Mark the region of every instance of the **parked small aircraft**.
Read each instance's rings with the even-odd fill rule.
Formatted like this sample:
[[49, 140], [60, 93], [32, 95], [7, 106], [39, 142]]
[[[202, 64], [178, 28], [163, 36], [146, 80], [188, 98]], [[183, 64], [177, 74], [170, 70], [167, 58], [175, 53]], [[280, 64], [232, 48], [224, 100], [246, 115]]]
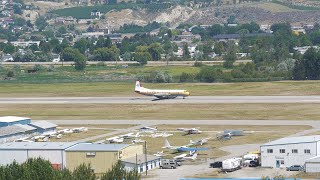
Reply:
[[177, 146], [171, 146], [168, 140], [166, 138], [165, 141], [164, 147], [161, 147], [164, 149], [168, 149], [180, 152], [183, 151], [195, 151], [204, 150], [208, 150], [208, 148], [204, 148], [188, 147], [191, 145]]
[[218, 135], [216, 136], [218, 140], [228, 140], [232, 139], [232, 135], [233, 137], [232, 133], [229, 132], [229, 133], [216, 134]]
[[121, 138], [127, 139], [136, 138], [140, 137], [140, 133], [139, 132], [135, 134], [133, 133], [127, 133], [129, 134], [120, 135]]
[[203, 139], [202, 139], [194, 141], [190, 140], [190, 145], [196, 146], [197, 145], [202, 145], [208, 143], [208, 140], [211, 138], [205, 138]]
[[124, 138], [117, 136], [109, 138], [106, 139], [106, 141], [108, 141], [110, 143], [122, 143], [124, 140]]
[[88, 131], [88, 128], [82, 127], [78, 128], [75, 128], [71, 129], [73, 133], [77, 133], [85, 131]]
[[134, 144], [141, 143], [145, 142], [145, 140], [139, 139], [134, 139], [136, 140], [132, 140], [133, 145]]
[[182, 154], [173, 158], [177, 161], [178, 161], [193, 160], [191, 161], [196, 160], [197, 156], [197, 154], [194, 150], [193, 152], [190, 152], [190, 154]]
[[186, 132], [187, 135], [192, 134], [200, 134], [202, 131], [199, 130], [199, 128], [178, 128], [177, 130], [179, 131]]
[[153, 89], [149, 89], [142, 87], [139, 81], [136, 81], [135, 90], [136, 93], [148, 96], [153, 96], [159, 99], [173, 99], [179, 96], [182, 96], [184, 100], [184, 98], [190, 95], [190, 92], [189, 92], [185, 90], [163, 90]]
[[140, 128], [140, 131], [148, 132], [152, 132], [157, 131], [157, 130], [156, 126], [155, 128], [145, 126], [145, 127]]
[[162, 157], [167, 156], [162, 152], [164, 151], [159, 151], [161, 152], [157, 152], [157, 153], [153, 155], [159, 157]]

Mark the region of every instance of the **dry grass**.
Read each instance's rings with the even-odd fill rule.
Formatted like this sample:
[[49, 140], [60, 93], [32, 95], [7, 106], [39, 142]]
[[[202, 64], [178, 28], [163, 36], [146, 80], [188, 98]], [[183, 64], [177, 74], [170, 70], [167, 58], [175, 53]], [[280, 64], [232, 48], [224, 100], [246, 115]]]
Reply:
[[[185, 89], [190, 91], [192, 95], [203, 96], [240, 95], [316, 95], [320, 95], [320, 85], [319, 81], [283, 81], [281, 82], [258, 82], [236, 83], [182, 83], [160, 84], [147, 84], [143, 83], [144, 86], [149, 88], [170, 89]], [[133, 92], [134, 82], [128, 83], [106, 82], [101, 83], [73, 83], [29, 84], [2, 83], [0, 87], [0, 97], [50, 97], [69, 96], [73, 97], [82, 96], [82, 97], [89, 96], [138, 96]]]
[[25, 116], [30, 117], [33, 119], [73, 119], [77, 120], [86, 119], [154, 119], [173, 119], [171, 120], [180, 119], [192, 120], [203, 119], [213, 120], [216, 119], [228, 119], [233, 120], [242, 119], [263, 120], [268, 119], [291, 120], [318, 120], [320, 116], [320, 111], [318, 111], [320, 104], [301, 104], [296, 104], [127, 104], [129, 105], [123, 104], [36, 104], [24, 105], [0, 104], [0, 116], [12, 115], [17, 116]]
[[97, 124], [84, 125], [74, 124], [70, 124], [72, 125], [67, 125], [59, 126], [60, 129], [64, 129], [68, 128], [68, 129], [72, 128], [81, 127], [83, 126], [93, 130], [96, 129], [115, 130], [113, 129], [126, 129], [130, 127], [137, 126], [133, 124], [101, 124], [95, 125]]
[[255, 3], [247, 5], [250, 6], [260, 8], [264, 10], [269, 11], [272, 13], [289, 12], [296, 11], [300, 11], [298, 10], [289, 8], [289, 7], [274, 3], [268, 2], [264, 3]]
[[94, 129], [88, 129], [88, 131], [78, 133], [74, 133], [68, 134], [63, 135], [61, 139], [52, 138], [51, 137], [49, 141], [52, 142], [69, 142], [76, 141], [90, 137], [98, 135], [103, 134], [110, 132], [111, 131], [105, 130], [98, 129], [100, 130]]
[[[247, 130], [251, 130], [256, 131], [251, 134], [247, 134], [244, 136], [234, 137], [230, 140], [224, 141], [219, 141], [215, 138], [217, 133], [213, 131], [223, 131], [225, 127], [224, 126], [218, 127], [211, 126], [206, 128], [211, 132], [204, 132], [200, 134], [184, 135], [184, 133], [178, 132], [173, 133], [174, 135], [167, 138], [172, 146], [181, 146], [189, 144], [190, 140], [198, 140], [204, 138], [211, 137], [208, 143], [200, 147], [206, 147], [210, 149], [209, 151], [202, 151], [198, 153], [198, 158], [215, 158], [227, 155], [227, 153], [219, 149], [224, 146], [236, 145], [243, 144], [247, 144], [264, 143], [296, 133], [302, 130], [309, 129], [309, 126], [296, 126], [289, 129], [284, 126], [267, 126], [269, 127], [259, 126], [251, 127]], [[169, 150], [165, 150], [160, 147], [164, 147], [164, 142], [165, 138], [161, 138], [142, 137], [141, 139], [147, 140], [148, 153], [153, 154], [159, 151], [163, 150], [168, 156], [166, 157], [173, 157], [179, 155], [179, 153], [174, 153]], [[230, 126], [226, 128], [239, 129], [243, 129], [243, 126]], [[168, 128], [165, 128], [166, 126], [157, 127], [162, 130], [164, 129], [169, 129], [174, 126], [169, 125]], [[268, 132], [263, 132], [267, 127], [273, 130]]]

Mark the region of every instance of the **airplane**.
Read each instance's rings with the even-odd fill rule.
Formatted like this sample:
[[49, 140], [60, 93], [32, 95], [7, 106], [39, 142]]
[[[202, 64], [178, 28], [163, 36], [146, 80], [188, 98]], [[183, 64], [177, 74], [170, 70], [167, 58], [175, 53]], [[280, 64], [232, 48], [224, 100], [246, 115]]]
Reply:
[[229, 133], [217, 134], [217, 139], [220, 140], [228, 140], [232, 139], [232, 134], [230, 131]]
[[177, 130], [179, 131], [186, 132], [187, 135], [192, 134], [200, 134], [202, 131], [199, 130], [199, 128], [178, 128]]
[[74, 128], [72, 130], [71, 128], [72, 132], [76, 133], [85, 132], [83, 131], [88, 131], [88, 128], [82, 127], [78, 128]]
[[63, 135], [62, 134], [58, 134], [56, 137], [57, 139], [61, 139]]
[[116, 137], [107, 138], [106, 141], [108, 141], [110, 143], [122, 143], [124, 140], [125, 139], [118, 136], [114, 136]]
[[140, 128], [140, 131], [148, 132], [152, 132], [157, 131], [157, 127], [154, 128], [145, 126], [145, 127]]
[[161, 152], [157, 152], [157, 153], [153, 155], [159, 157], [162, 157], [167, 156], [162, 152], [164, 151], [159, 151]]
[[211, 138], [205, 138], [203, 139], [202, 139], [194, 141], [190, 140], [190, 145], [196, 146], [197, 145], [202, 145], [208, 143], [208, 140]]
[[140, 137], [140, 133], [139, 132], [134, 135], [134, 133], [130, 133], [122, 135], [119, 136], [122, 138], [127, 139], [136, 138]]
[[178, 161], [193, 160], [191, 161], [196, 160], [197, 156], [197, 152], [196, 154], [195, 151], [194, 152], [190, 152], [189, 156], [188, 154], [182, 154], [173, 158], [174, 159], [177, 161]]
[[187, 148], [188, 145], [182, 146], [171, 146], [168, 140], [166, 139], [165, 138], [165, 143], [163, 147], [161, 148], [165, 149], [176, 150], [178, 151], [179, 148]]
[[141, 139], [140, 139], [136, 139], [132, 141], [133, 144], [142, 143], [146, 141]]
[[167, 90], [149, 89], [145, 88], [141, 86], [140, 81], [136, 81], [135, 90], [136, 93], [143, 95], [149, 96], [153, 96], [159, 99], [173, 99], [179, 96], [182, 96], [184, 100], [185, 98], [186, 97], [190, 95], [190, 94], [191, 93], [186, 90]]
[[68, 134], [73, 133], [72, 129], [65, 129], [57, 131], [58, 134]]
[[161, 148], [166, 149], [177, 151], [179, 152], [186, 151], [196, 151], [203, 150], [207, 150], [210, 148], [202, 148], [188, 147], [191, 145], [179, 146], [171, 146], [168, 140], [166, 139], [165, 138], [165, 143], [163, 147]]
[[15, 140], [14, 142], [33, 142], [35, 141], [29, 140], [28, 141], [28, 137], [23, 137], [25, 138], [20, 138]]

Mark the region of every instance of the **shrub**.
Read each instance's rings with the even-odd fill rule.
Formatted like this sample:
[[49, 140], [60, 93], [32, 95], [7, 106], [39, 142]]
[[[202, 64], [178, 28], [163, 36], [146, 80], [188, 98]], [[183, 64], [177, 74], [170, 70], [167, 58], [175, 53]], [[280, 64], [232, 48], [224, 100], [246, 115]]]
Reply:
[[179, 78], [179, 82], [190, 82], [194, 81], [194, 75], [192, 74], [183, 72], [180, 76]]

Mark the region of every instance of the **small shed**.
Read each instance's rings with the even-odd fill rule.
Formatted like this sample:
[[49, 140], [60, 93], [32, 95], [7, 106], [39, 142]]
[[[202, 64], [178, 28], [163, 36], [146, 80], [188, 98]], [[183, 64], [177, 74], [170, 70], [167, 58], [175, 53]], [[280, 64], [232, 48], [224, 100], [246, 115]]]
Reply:
[[3, 116], [5, 117], [0, 117], [0, 127], [11, 126], [11, 125], [20, 124], [27, 124], [31, 123], [31, 119], [26, 117], [22, 117], [10, 116]]
[[305, 165], [305, 172], [308, 173], [319, 173], [320, 171], [320, 156], [316, 156], [312, 158], [306, 160]]
[[144, 171], [153, 169], [161, 167], [160, 166], [161, 160], [161, 158], [153, 155], [148, 155], [142, 154], [140, 155], [139, 155], [128, 158], [122, 160], [122, 164], [123, 164], [126, 170], [131, 171], [135, 169], [137, 169], [139, 173], [146, 172]]
[[39, 121], [31, 123], [29, 125], [34, 127], [37, 128], [37, 132], [42, 133], [46, 133], [55, 132], [56, 130], [57, 125], [46, 121]]

